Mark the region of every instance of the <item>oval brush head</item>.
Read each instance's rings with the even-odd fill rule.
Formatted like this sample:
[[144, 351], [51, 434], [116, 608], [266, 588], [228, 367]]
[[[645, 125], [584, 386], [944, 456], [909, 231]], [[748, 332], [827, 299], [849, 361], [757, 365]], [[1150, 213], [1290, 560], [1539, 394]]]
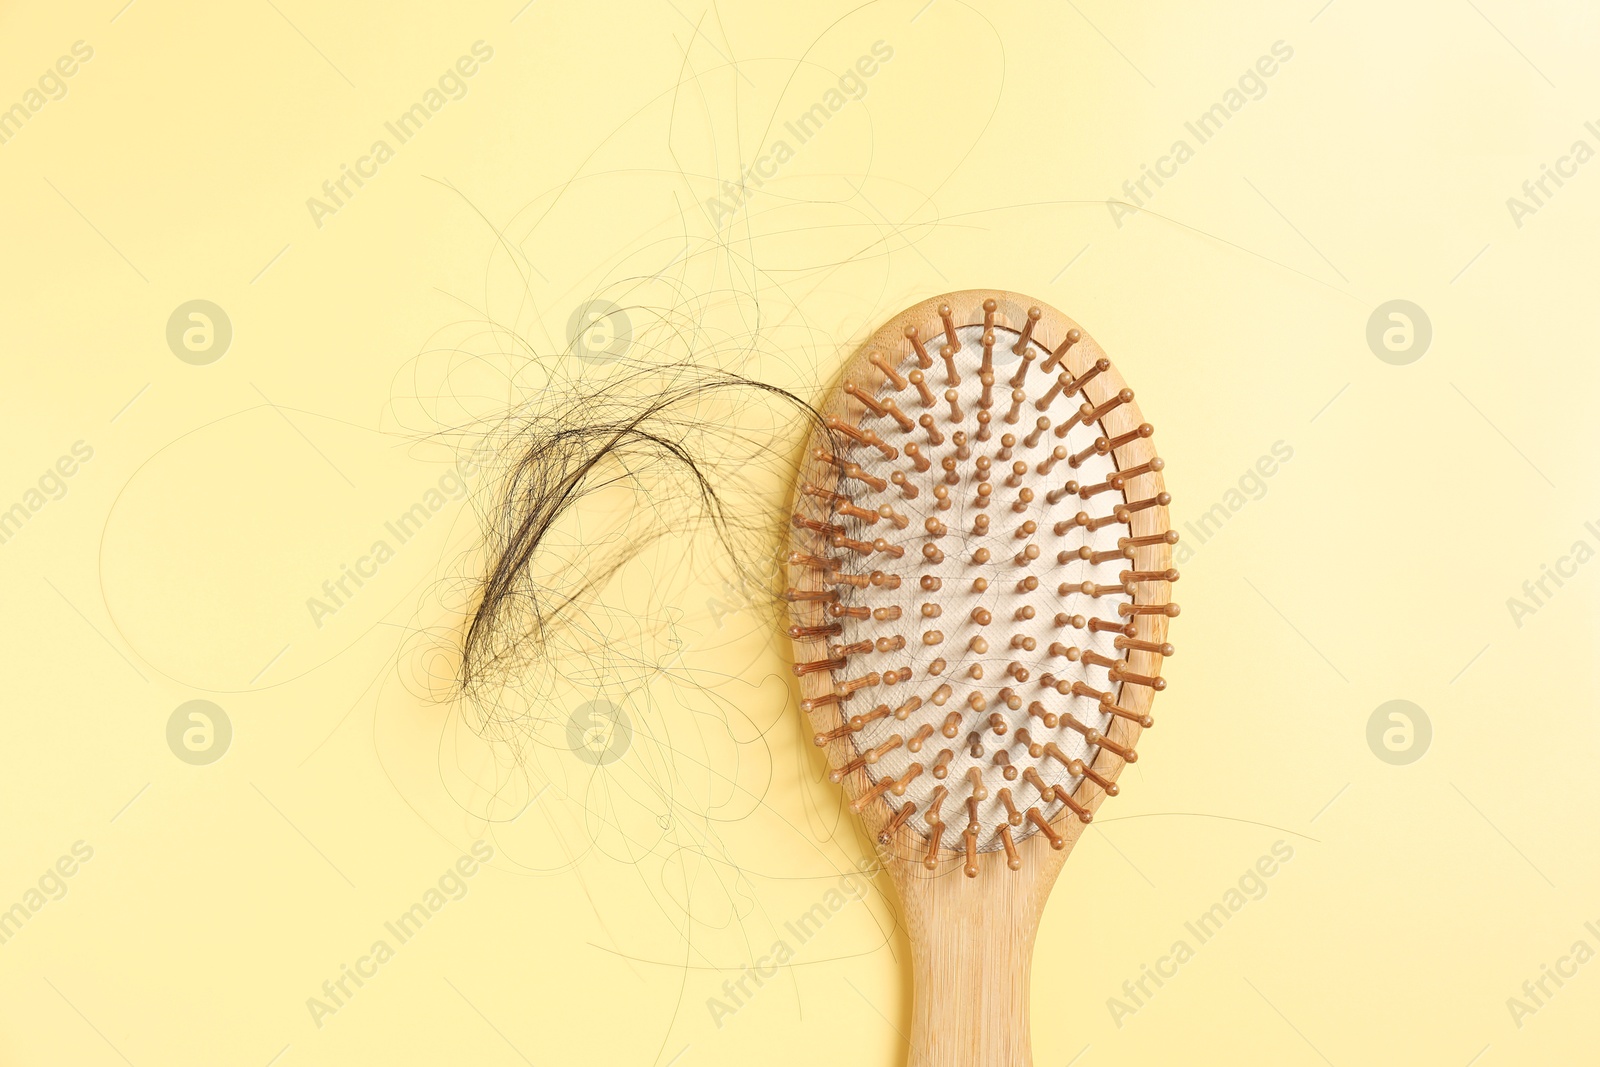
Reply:
[[912, 1063], [1027, 1062], [1027, 975], [1038, 914], [1067, 852], [1135, 754], [1162, 679], [1174, 572], [1161, 460], [1129, 388], [1096, 343], [1065, 315], [1011, 293], [965, 290], [905, 310], [873, 335], [844, 369], [840, 384], [819, 407], [824, 425], [810, 439], [797, 478], [788, 569], [796, 673], [818, 745], [827, 749], [831, 774], [880, 845], [905, 907], [916, 981]]

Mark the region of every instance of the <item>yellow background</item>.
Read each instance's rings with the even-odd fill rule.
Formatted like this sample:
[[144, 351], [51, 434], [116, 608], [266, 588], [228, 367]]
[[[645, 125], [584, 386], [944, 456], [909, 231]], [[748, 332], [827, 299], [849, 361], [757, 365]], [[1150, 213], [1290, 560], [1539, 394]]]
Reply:
[[[7, 1064], [900, 1063], [907, 1020], [906, 947], [883, 882], [843, 909], [739, 1012], [715, 1025], [706, 1003], [865, 855], [788, 698], [786, 650], [754, 610], [715, 623], [703, 604], [724, 579], [713, 564], [594, 607], [609, 652], [636, 660], [633, 747], [599, 768], [560, 750], [567, 713], [615, 681], [574, 672], [527, 697], [554, 725], [532, 755], [480, 740], [443, 690], [461, 577], [471, 575], [478, 515], [452, 499], [338, 613], [314, 626], [305, 603], [424, 494], [510, 405], [589, 370], [563, 355], [571, 313], [594, 296], [672, 310], [682, 351], [809, 392], [883, 319], [940, 291], [996, 286], [1038, 297], [1083, 322], [1121, 366], [1158, 430], [1177, 522], [1196, 521], [1281, 440], [1294, 454], [1184, 565], [1170, 682], [1126, 787], [1072, 855], [1040, 933], [1032, 990], [1039, 1064], [1542, 1064], [1592, 1059], [1600, 964], [1587, 964], [1519, 1027], [1506, 1002], [1600, 923], [1592, 565], [1519, 621], [1506, 603], [1581, 540], [1600, 548], [1592, 425], [1597, 165], [1585, 165], [1518, 227], [1505, 202], [1600, 120], [1594, 8], [1573, 2], [1023, 4], [659, 2], [314, 5], [295, 0], [212, 5], [112, 0], [0, 11], [0, 107], [15, 103], [79, 40], [95, 52], [1, 149], [2, 508], [18, 502], [77, 440], [94, 453], [0, 548], [6, 664], [0, 909], [20, 901], [78, 840], [94, 853], [0, 950], [0, 1061]], [[320, 1027], [306, 1005], [480, 839], [496, 857]], [[1146, 1003], [1118, 1023], [1107, 1005], [1280, 839], [1295, 857]], [[494, 57], [320, 227], [306, 205], [480, 40]], [[1138, 213], [1116, 222], [1107, 205], [1280, 40], [1294, 53]], [[880, 40], [894, 57], [725, 218], [706, 207]], [[193, 767], [167, 748], [168, 717], [193, 698], [217, 702], [235, 731], [222, 760]], [[167, 347], [167, 318], [193, 298], [222, 306], [235, 334], [220, 361], [190, 366]], [[1368, 316], [1392, 298], [1423, 307], [1434, 335], [1422, 359], [1391, 366], [1367, 346]], [[1422, 707], [1433, 737], [1421, 760], [1395, 766], [1368, 747], [1368, 717], [1393, 698]]]

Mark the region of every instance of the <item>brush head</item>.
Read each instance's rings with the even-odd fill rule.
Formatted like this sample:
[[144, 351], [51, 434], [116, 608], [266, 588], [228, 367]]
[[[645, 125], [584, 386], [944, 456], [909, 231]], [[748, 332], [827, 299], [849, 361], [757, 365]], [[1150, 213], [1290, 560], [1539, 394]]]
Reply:
[[1013, 293], [970, 291], [939, 297], [905, 311], [869, 338], [820, 407], [824, 422], [807, 445], [796, 484], [788, 569], [796, 672], [818, 745], [827, 749], [831, 771], [882, 846], [933, 871], [953, 863], [975, 878], [986, 863], [1021, 869], [1044, 840], [1055, 852], [1066, 848], [1117, 784], [1160, 689], [1168, 619], [1176, 614], [1163, 467], [1133, 394], [1095, 342], [1066, 316]]

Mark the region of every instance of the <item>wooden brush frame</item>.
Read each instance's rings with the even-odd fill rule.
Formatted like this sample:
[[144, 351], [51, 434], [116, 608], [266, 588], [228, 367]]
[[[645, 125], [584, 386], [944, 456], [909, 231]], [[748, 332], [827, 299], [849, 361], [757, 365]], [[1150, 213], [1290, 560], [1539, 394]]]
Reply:
[[[913, 993], [909, 1062], [914, 1067], [1030, 1064], [1029, 985], [1033, 945], [1046, 899], [1085, 822], [1063, 813], [1050, 824], [1062, 847], [1053, 848], [1045, 832], [1029, 832], [1016, 842], [1021, 869], [1010, 870], [1003, 851], [979, 852], [975, 877], [965, 875], [966, 853], [941, 848], [934, 871], [924, 868], [928, 837], [907, 819], [879, 849], [899, 895], [912, 951]], [[1022, 331], [1030, 308], [1040, 308], [1031, 337], [1053, 352], [1072, 329], [1082, 333], [1061, 361], [1075, 378], [1106, 355], [1087, 331], [1069, 317], [1030, 298], [1006, 291], [967, 290], [934, 297], [901, 312], [868, 337], [846, 364], [818, 410], [857, 425], [866, 409], [839, 385], [848, 378], [874, 395], [888, 377], [871, 359], [875, 355], [904, 374], [914, 349], [905, 328], [915, 326], [937, 369], [945, 327], [938, 310], [946, 304], [956, 327], [985, 323]], [[820, 426], [806, 443], [796, 479], [793, 512], [827, 521], [816, 497], [799, 492], [802, 484], [835, 485], [837, 472], [813, 455], [816, 448], [834, 452], [837, 441]], [[1083, 385], [1084, 397], [1097, 408], [1127, 386], [1114, 364]], [[1134, 430], [1144, 421], [1136, 402], [1128, 401], [1106, 413], [1101, 423], [1108, 438]], [[1135, 537], [1164, 534], [1170, 527], [1165, 505], [1132, 512], [1127, 521]], [[1112, 452], [1118, 471], [1148, 462], [1157, 455], [1151, 437], [1137, 437]], [[879, 795], [866, 802], [859, 814], [868, 833], [878, 839], [895, 810]], [[1172, 565], [1169, 543], [1139, 546], [1131, 565], [1138, 570], [1165, 570]], [[1134, 615], [1138, 640], [1165, 644], [1169, 620], [1164, 614]], [[791, 546], [794, 551], [827, 557], [835, 551], [822, 534], [793, 527]], [[812, 729], [820, 734], [839, 727], [846, 719], [843, 703], [826, 703], [808, 713]], [[817, 671], [798, 678], [801, 697], [815, 701], [835, 692], [831, 671]], [[1142, 729], [1138, 722], [1117, 716], [1104, 735], [1121, 748], [1134, 750]], [[1125, 761], [1109, 748], [1099, 747], [1091, 767], [1099, 777], [1115, 783]], [[1147, 715], [1155, 693], [1149, 686], [1124, 685], [1120, 704], [1134, 712]], [[1097, 810], [1108, 794], [1085, 776], [1072, 797], [1089, 814]], [[1161, 654], [1129, 649], [1127, 668], [1142, 675], [1160, 676]], [[827, 637], [795, 639], [796, 663], [828, 658]], [[790, 563], [788, 584], [799, 591], [824, 588], [816, 569]], [[837, 737], [826, 744], [829, 767], [842, 767], [857, 754], [851, 737]], [[866, 794], [872, 785], [865, 768], [848, 773], [841, 784], [851, 802]], [[801, 626], [826, 623], [821, 603], [794, 603], [793, 621]], [[1167, 592], [1137, 590], [1137, 603], [1166, 603]], [[1140, 475], [1157, 494], [1165, 488], [1159, 470]], [[913, 572], [918, 562], [907, 558], [902, 569]], [[1065, 517], [1072, 502], [1056, 505]]]

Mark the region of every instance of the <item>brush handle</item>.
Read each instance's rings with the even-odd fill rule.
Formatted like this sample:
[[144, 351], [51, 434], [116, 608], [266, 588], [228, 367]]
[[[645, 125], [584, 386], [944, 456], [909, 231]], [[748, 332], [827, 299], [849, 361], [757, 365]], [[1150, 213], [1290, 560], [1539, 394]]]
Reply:
[[1029, 1067], [1032, 1062], [1029, 1029], [1029, 992], [1032, 952], [1044, 898], [1034, 880], [1006, 870], [1002, 855], [984, 855], [978, 878], [967, 878], [957, 869], [940, 878], [913, 879], [901, 887], [912, 957], [913, 993], [909, 1067]]

